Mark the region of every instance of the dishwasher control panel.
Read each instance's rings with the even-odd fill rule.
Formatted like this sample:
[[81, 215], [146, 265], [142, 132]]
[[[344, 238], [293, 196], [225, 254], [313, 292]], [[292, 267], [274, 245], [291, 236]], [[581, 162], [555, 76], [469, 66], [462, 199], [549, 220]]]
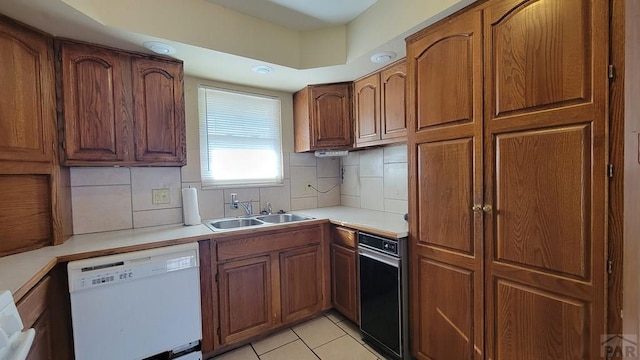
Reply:
[[109, 270], [105, 269], [86, 273], [86, 275], [82, 274], [75, 275], [74, 283], [77, 289], [82, 289], [89, 288], [106, 284], [114, 284], [120, 282], [134, 280], [137, 276], [137, 272], [141, 269], [127, 268], [123, 264], [117, 269]]
[[84, 290], [107, 285], [115, 285], [119, 283], [128, 282], [147, 277], [198, 266], [198, 259], [196, 251], [179, 253], [168, 256], [143, 256], [132, 258], [128, 258], [120, 256], [110, 261], [112, 257], [105, 257], [103, 262], [90, 261], [86, 260], [76, 262], [73, 271], [69, 268], [69, 284], [71, 292]]

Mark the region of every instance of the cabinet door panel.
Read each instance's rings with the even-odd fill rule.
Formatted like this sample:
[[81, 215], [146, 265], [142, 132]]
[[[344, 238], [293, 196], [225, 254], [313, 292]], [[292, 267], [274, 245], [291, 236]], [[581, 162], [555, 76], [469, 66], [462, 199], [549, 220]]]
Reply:
[[320, 253], [319, 246], [315, 245], [306, 248], [284, 252], [280, 254], [281, 288], [282, 316], [282, 322], [288, 322], [315, 314], [322, 308], [322, 296], [321, 271]]
[[427, 246], [436, 246], [459, 252], [473, 255], [474, 251], [473, 234], [473, 212], [472, 214], [474, 184], [473, 171], [474, 144], [472, 139], [464, 139], [421, 144], [418, 148], [419, 167], [429, 170], [420, 173], [418, 188], [419, 198], [424, 200], [424, 206], [434, 210], [422, 208], [420, 212], [418, 243]]
[[[432, 41], [420, 55], [415, 59], [417, 79], [417, 99], [418, 115], [417, 130], [452, 123], [465, 123], [473, 120], [473, 75], [474, 70], [473, 47], [474, 38], [467, 33], [463, 33], [444, 37], [434, 33]], [[428, 38], [424, 41], [432, 39]]]
[[606, 268], [607, 148], [608, 34], [609, 19], [607, 2], [570, 0], [566, 1], [526, 1], [496, 0], [486, 7], [485, 36], [485, 145], [485, 203], [493, 207], [485, 216], [485, 278], [487, 310], [487, 357], [495, 360], [552, 358], [557, 359], [600, 359], [601, 335], [606, 333]]
[[357, 293], [358, 289], [357, 280], [357, 255], [356, 251], [336, 244], [331, 244], [331, 273], [332, 295], [332, 303], [333, 307], [353, 322], [359, 323], [358, 312], [358, 298]]
[[[495, 110], [494, 114], [498, 116], [515, 111], [530, 110], [537, 107], [566, 106], [568, 102], [577, 103], [591, 100], [591, 82], [589, 74], [591, 45], [589, 39], [593, 30], [588, 17], [580, 16], [591, 12], [589, 2], [578, 0], [555, 1], [544, 0], [531, 7], [532, 2], [521, 6], [516, 5], [520, 2], [510, 1], [497, 2], [491, 15], [492, 51], [494, 55], [492, 86], [491, 92], [495, 101], [491, 105]], [[499, 8], [502, 6], [514, 6], [506, 11]]]
[[501, 359], [586, 359], [587, 347], [586, 336], [589, 323], [589, 310], [587, 304], [580, 300], [568, 298], [549, 293], [530, 287], [498, 279], [495, 291], [495, 317], [498, 325], [495, 330], [496, 334], [498, 352], [496, 358]]
[[424, 31], [407, 42], [408, 78], [407, 97], [409, 163], [410, 192], [409, 225], [411, 262], [411, 318], [421, 320], [411, 322], [412, 352], [419, 359], [484, 359], [484, 314], [482, 212], [472, 210], [475, 205], [482, 204], [483, 173], [482, 162], [482, 89], [483, 85], [481, 11], [474, 9]]
[[[590, 186], [582, 181], [588, 181], [591, 164], [590, 126], [579, 125], [566, 128], [501, 134], [496, 136], [496, 205], [500, 212], [495, 215], [497, 229], [495, 241], [496, 251], [494, 259], [586, 280], [591, 270], [587, 251], [590, 242], [588, 227], [588, 205], [591, 201], [591, 194], [585, 190]], [[546, 174], [562, 174], [562, 176], [550, 176]]]
[[0, 195], [3, 205], [0, 209], [0, 227], [2, 234], [0, 238], [0, 257], [20, 252], [37, 249], [44, 246], [51, 245], [52, 231], [50, 179], [49, 175], [0, 175]]
[[62, 86], [64, 102], [65, 146], [66, 159], [71, 160], [124, 161], [128, 155], [127, 150], [131, 133], [130, 124], [130, 102], [125, 79], [129, 77], [129, 60], [123, 55], [110, 51], [78, 44], [66, 44], [62, 44]]
[[273, 323], [271, 315], [272, 302], [271, 291], [271, 263], [269, 255], [256, 258], [226, 263], [218, 266], [219, 282], [221, 344], [234, 343], [251, 337], [271, 328]]
[[363, 144], [368, 142], [377, 141], [381, 139], [380, 118], [380, 94], [379, 90], [380, 84], [379, 74], [375, 74], [360, 80], [354, 83], [355, 112], [356, 144]]
[[0, 90], [0, 160], [41, 161], [53, 161], [55, 114], [55, 88], [51, 40], [16, 25], [0, 22]]
[[52, 331], [53, 325], [49, 311], [47, 310], [41, 314], [41, 315], [33, 325], [36, 334], [31, 348], [26, 360], [54, 360], [56, 355], [53, 349]]
[[383, 70], [380, 75], [381, 87], [381, 102], [383, 111], [382, 116], [381, 129], [382, 133], [381, 138], [383, 139], [402, 138], [406, 137], [406, 122], [405, 99], [406, 71], [406, 61], [403, 61]]
[[[474, 333], [474, 276], [471, 271], [451, 266], [424, 258], [420, 258], [418, 264], [418, 300], [421, 305], [421, 309], [418, 320], [419, 334], [422, 339], [419, 344], [419, 348], [414, 350], [420, 357], [430, 359], [470, 359], [475, 351], [473, 342], [469, 340]], [[476, 325], [482, 327], [482, 323]]]
[[30, 328], [35, 328], [35, 336], [29, 353], [27, 357], [28, 360], [44, 360], [73, 359], [73, 350], [71, 322], [71, 308], [69, 296], [68, 281], [66, 263], [57, 265], [47, 274], [17, 302], [16, 306], [22, 320], [25, 329]]
[[133, 75], [133, 90], [135, 105], [134, 119], [136, 134], [136, 160], [144, 162], [156, 162], [168, 164], [185, 165], [185, 149], [183, 79], [182, 66], [179, 64], [135, 58], [132, 61]]
[[321, 149], [345, 147], [350, 147], [352, 144], [352, 132], [350, 84], [334, 84], [330, 85], [314, 86], [311, 89], [311, 108], [313, 113], [311, 116], [311, 126], [313, 135], [312, 139], [314, 149]]

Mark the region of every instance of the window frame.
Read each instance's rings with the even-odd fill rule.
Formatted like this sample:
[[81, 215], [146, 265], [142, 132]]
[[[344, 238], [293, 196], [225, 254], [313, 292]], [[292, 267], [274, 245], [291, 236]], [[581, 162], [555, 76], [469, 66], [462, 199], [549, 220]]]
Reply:
[[[280, 96], [236, 89], [212, 85], [200, 84], [197, 89], [198, 103], [198, 123], [200, 160], [199, 164], [201, 184], [202, 189], [218, 189], [241, 188], [276, 187], [284, 186], [284, 161], [282, 111], [282, 100]], [[213, 178], [205, 178], [205, 167], [211, 166], [210, 157], [207, 153], [211, 150], [208, 139], [208, 132], [205, 130], [207, 126], [206, 91], [211, 90], [274, 100], [278, 101], [278, 116], [277, 123], [279, 135], [279, 154], [276, 154], [279, 164], [279, 175], [271, 179], [259, 179], [255, 182], [247, 181], [250, 179], [235, 179], [228, 181], [221, 181], [217, 184], [213, 183]]]

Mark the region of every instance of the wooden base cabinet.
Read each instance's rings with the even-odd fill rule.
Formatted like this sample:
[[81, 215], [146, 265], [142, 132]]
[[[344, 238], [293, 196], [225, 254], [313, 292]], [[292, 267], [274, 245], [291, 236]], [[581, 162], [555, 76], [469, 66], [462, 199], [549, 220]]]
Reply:
[[[206, 291], [203, 295], [203, 306], [215, 306], [216, 298], [219, 304], [219, 328], [214, 329], [216, 322], [208, 311], [203, 311], [213, 323], [203, 323], [203, 333], [219, 335], [213, 342], [215, 346], [214, 353], [233, 347], [276, 329], [319, 314], [331, 306], [325, 294], [328, 290], [328, 224], [303, 226], [298, 225], [282, 230], [258, 232], [251, 235], [241, 235], [220, 241], [215, 246], [217, 253], [212, 262], [218, 265], [210, 269], [216, 271], [212, 276], [218, 293]], [[212, 350], [211, 341], [206, 339], [207, 350]]]
[[490, 0], [455, 15], [407, 38], [408, 79], [410, 218], [412, 353], [419, 359], [491, 359], [495, 360], [576, 359], [600, 359], [601, 334], [606, 334], [606, 273], [607, 125], [608, 2], [537, 0], [539, 1]]
[[25, 328], [34, 328], [36, 333], [33, 343], [27, 358], [29, 360], [44, 360], [73, 359], [73, 352], [71, 322], [71, 314], [65, 264], [58, 265], [26, 294], [23, 298], [18, 301], [17, 306]]
[[249, 259], [229, 262], [218, 266], [219, 291], [220, 303], [220, 336], [222, 344], [229, 344], [253, 337], [271, 328], [274, 321], [272, 314], [272, 298], [271, 259], [269, 255]]
[[331, 253], [332, 275], [331, 279], [332, 289], [332, 304], [335, 309], [347, 318], [357, 324], [359, 323], [358, 300], [357, 291], [358, 287], [357, 280], [357, 250], [334, 244], [331, 244]]
[[332, 306], [339, 312], [354, 323], [359, 324], [359, 310], [357, 260], [357, 232], [354, 230], [337, 226], [332, 226], [332, 240], [330, 252], [331, 256], [331, 282]]
[[290, 322], [316, 314], [321, 311], [322, 307], [323, 297], [321, 255], [319, 245], [316, 245], [284, 252], [280, 254], [280, 277], [282, 312], [282, 322]]

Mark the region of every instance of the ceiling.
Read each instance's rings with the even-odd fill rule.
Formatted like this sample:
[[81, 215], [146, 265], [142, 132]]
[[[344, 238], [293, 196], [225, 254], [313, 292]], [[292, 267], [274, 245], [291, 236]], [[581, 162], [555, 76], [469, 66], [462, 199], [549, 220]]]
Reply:
[[[369, 59], [372, 54], [381, 51], [395, 51], [401, 58], [405, 53], [404, 37], [443, 18], [471, 3], [475, 0], [253, 0], [1, 0], [0, 13], [56, 36], [75, 39], [129, 50], [150, 53], [141, 45], [146, 41], [154, 40], [164, 42], [176, 48], [177, 52], [171, 56], [184, 61], [185, 74], [200, 78], [289, 92], [296, 91], [309, 84], [350, 81], [376, 70], [386, 64], [373, 64]], [[272, 73], [264, 75], [251, 72], [251, 68], [257, 65], [267, 65], [275, 69]]]
[[325, 0], [321, 1], [313, 0], [205, 0], [211, 3], [284, 26], [291, 29], [300, 30], [312, 30], [339, 25], [347, 24], [376, 2], [378, 0]]

